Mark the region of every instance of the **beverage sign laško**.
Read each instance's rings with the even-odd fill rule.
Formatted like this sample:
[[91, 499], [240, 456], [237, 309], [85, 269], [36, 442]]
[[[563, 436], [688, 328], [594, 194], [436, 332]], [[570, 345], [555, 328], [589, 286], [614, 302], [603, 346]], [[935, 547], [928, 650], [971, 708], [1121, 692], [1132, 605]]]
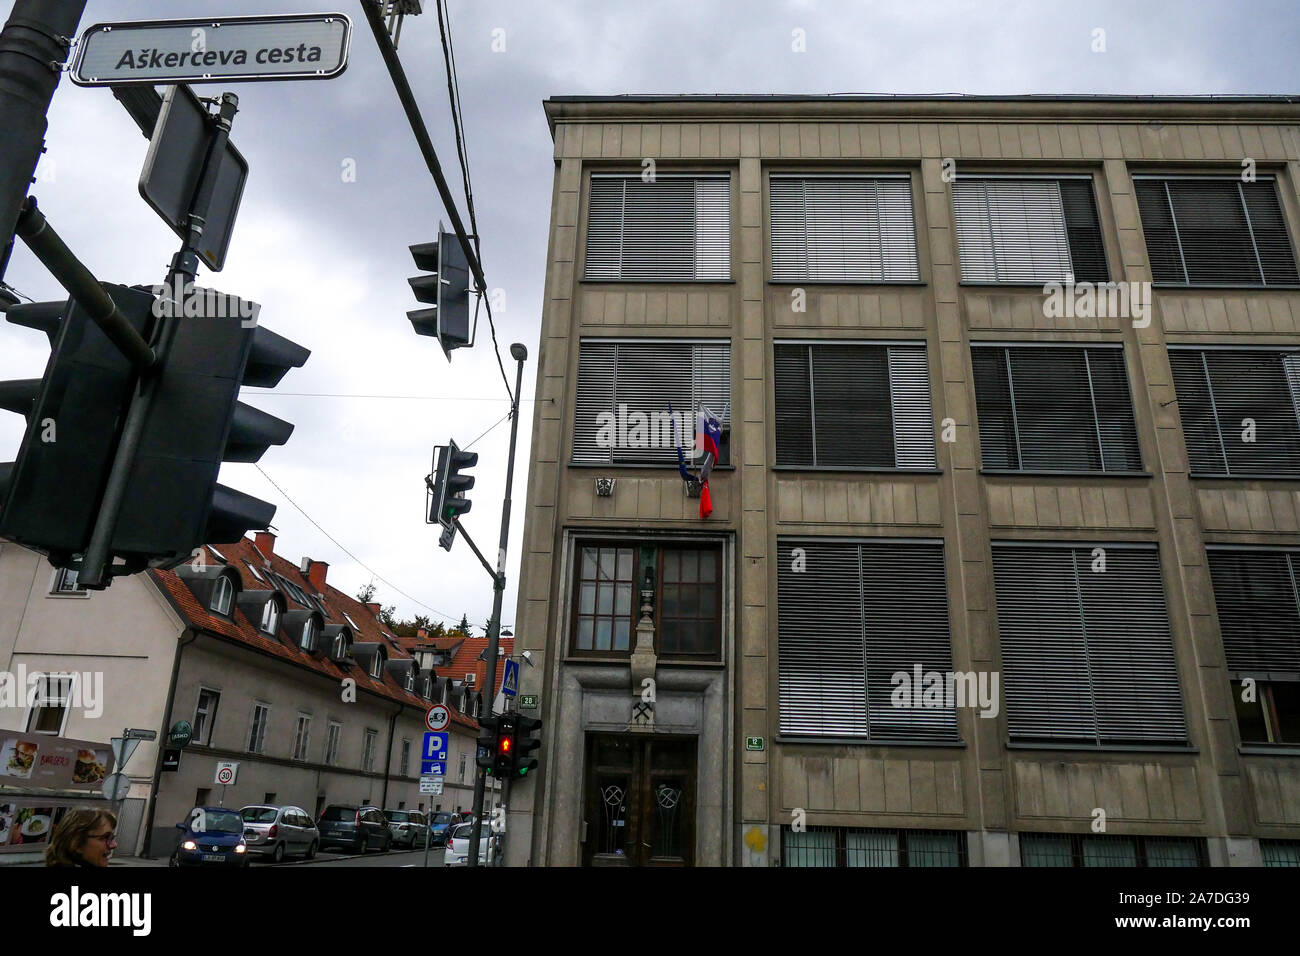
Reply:
[[83, 33], [71, 75], [75, 84], [93, 86], [139, 83], [192, 83], [282, 79], [329, 79], [342, 73], [346, 67], [352, 24], [346, 15], [324, 14], [119, 22], [92, 25]]

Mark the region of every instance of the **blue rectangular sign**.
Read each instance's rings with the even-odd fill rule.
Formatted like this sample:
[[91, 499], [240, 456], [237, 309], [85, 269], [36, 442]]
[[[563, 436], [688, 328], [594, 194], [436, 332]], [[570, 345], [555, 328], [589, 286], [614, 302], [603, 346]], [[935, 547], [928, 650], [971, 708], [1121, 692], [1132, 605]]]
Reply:
[[448, 732], [426, 732], [424, 736], [424, 743], [421, 761], [438, 760], [446, 761], [448, 754]]
[[518, 662], [512, 659], [507, 659], [505, 663], [501, 693], [508, 698], [514, 698], [518, 692], [519, 670], [519, 666]]
[[445, 776], [446, 772], [446, 761], [426, 760], [421, 760], [421, 775], [430, 776]]

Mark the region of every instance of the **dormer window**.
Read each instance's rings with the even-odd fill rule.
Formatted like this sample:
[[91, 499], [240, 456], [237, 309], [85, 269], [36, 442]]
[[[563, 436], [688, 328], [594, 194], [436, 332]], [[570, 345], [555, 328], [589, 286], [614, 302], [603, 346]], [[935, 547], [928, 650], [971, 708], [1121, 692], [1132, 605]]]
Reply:
[[413, 669], [412, 670], [408, 670], [406, 682], [406, 687], [407, 691], [413, 692], [415, 688], [415, 673]]
[[440, 702], [445, 706], [448, 701], [448, 687], [451, 681], [446, 681], [443, 685], [441, 689]]
[[234, 587], [229, 577], [223, 574], [216, 579], [209, 609], [218, 614], [229, 617], [231, 612], [234, 596]]
[[309, 652], [314, 649], [316, 641], [316, 625], [314, 620], [308, 619], [303, 625], [300, 645], [302, 649]]
[[373, 655], [371, 662], [370, 676], [377, 680], [382, 679], [382, 670], [384, 662], [384, 657], [382, 653], [382, 648]]
[[280, 613], [276, 601], [273, 599], [267, 601], [264, 608], [260, 629], [264, 632], [273, 636], [277, 634], [279, 627]]
[[334, 639], [332, 656], [338, 660], [344, 659], [346, 655], [346, 637], [341, 631]]

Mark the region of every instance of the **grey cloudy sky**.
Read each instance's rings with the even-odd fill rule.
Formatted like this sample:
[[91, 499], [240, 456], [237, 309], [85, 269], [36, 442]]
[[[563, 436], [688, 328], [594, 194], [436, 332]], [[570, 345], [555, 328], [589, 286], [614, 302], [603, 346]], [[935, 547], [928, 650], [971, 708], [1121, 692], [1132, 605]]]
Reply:
[[[1300, 93], [1300, 7], [1292, 2], [974, 2], [786, 0], [584, 0], [449, 0], [486, 278], [506, 294], [497, 327], [503, 352], [513, 340], [537, 349], [552, 174], [552, 145], [540, 103], [547, 95], [623, 93]], [[379, 598], [405, 616], [420, 612], [483, 623], [491, 607], [489, 581], [463, 543], [447, 555], [421, 519], [432, 445], [453, 437], [464, 445], [503, 416], [508, 406], [485, 327], [474, 351], [460, 350], [450, 366], [433, 340], [415, 336], [403, 313], [416, 307], [405, 279], [415, 273], [406, 246], [432, 239], [443, 211], [356, 0], [311, 3], [294, 0], [89, 0], [83, 23], [165, 17], [339, 11], [355, 21], [350, 67], [333, 81], [233, 85], [241, 100], [232, 136], [252, 167], [225, 271], [200, 273], [199, 284], [260, 302], [262, 323], [314, 350], [307, 367], [290, 373], [277, 392], [248, 400], [297, 425], [289, 445], [269, 451], [261, 467], [335, 539], [408, 596], [379, 581]], [[55, 227], [102, 281], [160, 283], [177, 241], [136, 192], [147, 142], [107, 90], [77, 88], [64, 79], [50, 113], [49, 149], [32, 190]], [[372, 576], [317, 530], [252, 465], [225, 465], [222, 482], [276, 503], [281, 552], [294, 560], [305, 554], [331, 563], [331, 582], [352, 594]], [[406, 21], [400, 53], [451, 182], [459, 184], [436, 20], [432, 12]], [[495, 542], [508, 439], [504, 422], [481, 441], [473, 510], [465, 522], [482, 546]], [[526, 369], [505, 623], [513, 622], [533, 392], [532, 361]], [[0, 325], [0, 379], [39, 376], [49, 353], [43, 335]], [[20, 245], [8, 270], [7, 281], [36, 300], [60, 297], [57, 285]], [[18, 416], [0, 414], [0, 459], [13, 456], [22, 435]], [[286, 392], [435, 396], [442, 400], [294, 397]], [[794, 30], [804, 30], [806, 53], [791, 49]], [[1093, 52], [1095, 28], [1105, 30], [1105, 52]], [[504, 30], [504, 52], [491, 49], [497, 29]], [[341, 176], [347, 161], [355, 162], [355, 182]]]

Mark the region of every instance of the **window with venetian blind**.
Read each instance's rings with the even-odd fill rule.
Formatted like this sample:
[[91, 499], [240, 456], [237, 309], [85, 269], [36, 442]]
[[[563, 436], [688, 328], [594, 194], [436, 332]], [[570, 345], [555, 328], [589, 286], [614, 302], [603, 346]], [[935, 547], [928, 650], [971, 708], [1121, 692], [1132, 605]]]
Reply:
[[933, 418], [925, 345], [909, 343], [876, 344], [831, 342], [821, 343], [775, 343], [774, 348], [774, 374], [777, 465], [834, 468], [929, 469], [937, 468]]
[[[1100, 747], [1147, 742], [1173, 744], [1187, 740], [1184, 711], [1157, 551], [1154, 546], [1110, 544], [1104, 546], [994, 543], [992, 551], [1008, 730], [1013, 741], [1060, 742]], [[1102, 547], [1100, 564], [1093, 547]]]
[[939, 542], [835, 540], [782, 538], [778, 542], [778, 602], [780, 731], [789, 736], [907, 740], [957, 741], [955, 706], [895, 706], [891, 696], [899, 685], [891, 679], [897, 672], [913, 676], [915, 666], [943, 673], [953, 670], [943, 548]]
[[731, 187], [729, 175], [684, 175], [660, 173], [649, 183], [639, 175], [592, 174], [590, 182], [584, 279], [630, 281], [723, 281], [731, 277], [730, 208]]
[[1192, 474], [1222, 476], [1273, 476], [1300, 477], [1300, 351], [1279, 349], [1189, 348], [1170, 346], [1169, 353], [1179, 409]]
[[1254, 182], [1244, 182], [1238, 177], [1180, 177], [1134, 176], [1135, 189], [1154, 282], [1162, 285], [1297, 286], [1300, 282], [1295, 257], [1273, 177], [1260, 177]]
[[[1242, 743], [1300, 744], [1300, 589], [1300, 550], [1210, 547], [1207, 552], [1219, 622]], [[1242, 685], [1246, 680], [1254, 683], [1249, 690]]]
[[959, 175], [952, 183], [962, 282], [971, 283], [1035, 284], [1066, 281], [1072, 276], [1075, 282], [1100, 282], [1109, 279], [1091, 176], [1040, 177]]
[[772, 174], [769, 181], [772, 281], [914, 282], [920, 279], [910, 177], [906, 175], [794, 175]]
[[1017, 346], [972, 344], [972, 355], [983, 468], [993, 470], [1138, 473], [1142, 465], [1122, 347]]
[[728, 465], [731, 429], [731, 345], [723, 340], [581, 339], [580, 347], [572, 462], [576, 464], [636, 464], [676, 466], [678, 439], [689, 462], [694, 443], [697, 411], [705, 407], [722, 420], [719, 465]]

